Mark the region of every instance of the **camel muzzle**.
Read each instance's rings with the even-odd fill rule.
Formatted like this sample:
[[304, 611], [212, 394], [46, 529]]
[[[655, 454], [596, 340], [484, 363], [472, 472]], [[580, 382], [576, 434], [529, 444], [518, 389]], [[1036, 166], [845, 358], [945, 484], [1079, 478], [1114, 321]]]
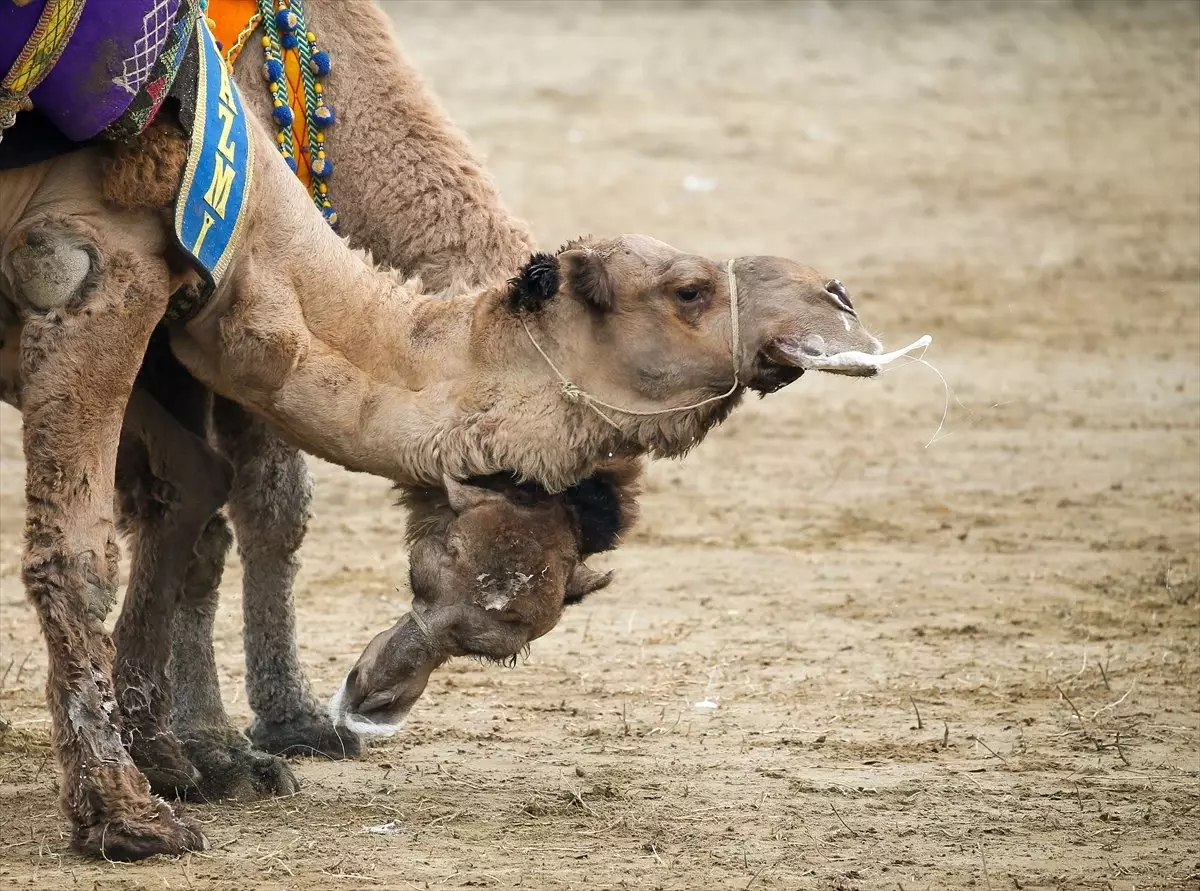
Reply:
[[882, 353], [882, 346], [875, 340], [876, 349], [872, 352], [847, 350], [830, 353], [824, 351], [824, 340], [818, 336], [803, 338], [777, 338], [764, 351], [769, 361], [777, 365], [800, 370], [816, 370], [849, 376], [873, 377], [893, 361], [906, 356], [916, 350], [928, 347], [933, 339], [927, 333], [905, 347], [886, 353]]

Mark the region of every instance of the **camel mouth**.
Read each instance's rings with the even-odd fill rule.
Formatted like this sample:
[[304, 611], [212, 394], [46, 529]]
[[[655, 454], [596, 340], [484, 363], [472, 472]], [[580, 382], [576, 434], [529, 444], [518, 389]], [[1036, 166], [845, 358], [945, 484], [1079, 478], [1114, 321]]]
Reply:
[[349, 707], [346, 695], [346, 683], [344, 679], [336, 692], [331, 696], [327, 708], [328, 717], [335, 727], [346, 729], [360, 737], [369, 738], [388, 738], [396, 735], [405, 725], [409, 710], [405, 709], [397, 715], [384, 715], [377, 709], [375, 715], [363, 713], [366, 702], [353, 709]]
[[873, 351], [846, 350], [830, 353], [823, 350], [822, 338], [815, 338], [816, 342], [789, 337], [776, 339], [764, 349], [768, 361], [773, 364], [806, 370], [815, 370], [838, 375], [858, 377], [875, 377], [893, 361], [907, 356], [914, 351], [928, 347], [933, 338], [927, 333], [905, 347], [886, 353], [882, 353], [882, 346], [872, 337]]
[[768, 348], [760, 351], [756, 357], [753, 372], [747, 386], [761, 396], [769, 395], [793, 383], [804, 375], [805, 369], [786, 361], [779, 361], [773, 352]]

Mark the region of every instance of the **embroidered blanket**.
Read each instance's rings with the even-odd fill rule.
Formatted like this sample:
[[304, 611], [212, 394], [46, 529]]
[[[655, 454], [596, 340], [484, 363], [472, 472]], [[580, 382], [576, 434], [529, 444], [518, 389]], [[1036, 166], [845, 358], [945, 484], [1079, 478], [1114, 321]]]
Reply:
[[103, 139], [124, 139], [137, 135], [149, 124], [169, 94], [179, 101], [180, 121], [190, 137], [188, 160], [174, 216], [175, 238], [206, 279], [205, 296], [221, 282], [240, 235], [252, 168], [254, 147], [241, 96], [195, 0], [31, 0], [23, 6], [0, 0], [0, 72], [7, 72], [0, 84], [0, 110], [23, 91], [27, 98], [0, 142], [0, 169], [41, 161]]
[[119, 138], [135, 135], [147, 125], [167, 95], [184, 54], [199, 7], [190, 0], [31, 0], [22, 6], [7, 0], [0, 2], [0, 73], [0, 110], [6, 98], [25, 98], [69, 140], [79, 142], [102, 135]]

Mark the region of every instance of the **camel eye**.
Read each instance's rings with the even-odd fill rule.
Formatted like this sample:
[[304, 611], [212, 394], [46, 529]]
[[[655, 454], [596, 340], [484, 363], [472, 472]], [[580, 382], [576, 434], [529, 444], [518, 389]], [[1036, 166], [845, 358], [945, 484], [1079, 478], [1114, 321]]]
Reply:
[[700, 295], [699, 290], [694, 288], [684, 288], [677, 291], [677, 298], [681, 301], [687, 303], [697, 300]]

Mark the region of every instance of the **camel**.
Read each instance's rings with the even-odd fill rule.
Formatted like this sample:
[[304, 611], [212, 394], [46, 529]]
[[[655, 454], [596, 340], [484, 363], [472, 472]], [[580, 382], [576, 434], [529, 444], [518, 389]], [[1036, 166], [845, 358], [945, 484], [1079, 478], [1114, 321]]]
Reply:
[[505, 474], [463, 483], [447, 478], [442, 488], [408, 488], [403, 500], [410, 513], [410, 582], [413, 595], [413, 608], [392, 627], [373, 637], [330, 702], [330, 718], [338, 725], [366, 737], [395, 734], [422, 693], [433, 671], [453, 656], [472, 656], [507, 665], [557, 624], [565, 606], [573, 605], [612, 582], [612, 573], [595, 573], [582, 561], [590, 555], [612, 549], [636, 520], [641, 468], [640, 461], [617, 462], [555, 496], [535, 485], [517, 485]]
[[[160, 791], [184, 795], [197, 786], [205, 798], [289, 791], [295, 783], [285, 765], [250, 749], [221, 706], [211, 648], [211, 623], [223, 558], [230, 542], [228, 526], [220, 514], [203, 521], [195, 557], [143, 566], [143, 556], [164, 552], [162, 517], [204, 518], [227, 490], [242, 559], [247, 695], [255, 717], [247, 732], [257, 748], [276, 753], [321, 752], [338, 758], [358, 753], [356, 736], [332, 728], [311, 695], [298, 658], [291, 592], [312, 489], [300, 452], [235, 403], [218, 397], [212, 425], [203, 421], [208, 393], [179, 367], [164, 344], [140, 376], [130, 415], [157, 408], [143, 391], [153, 391], [161, 405], [182, 415], [189, 435], [171, 434], [170, 440], [193, 443], [211, 426], [216, 447], [234, 466], [232, 486], [225, 479], [226, 469], [213, 455], [195, 456], [186, 472], [171, 474], [161, 460], [152, 474], [141, 448], [130, 447], [117, 483], [138, 496], [122, 499], [127, 526], [134, 534], [133, 571], [126, 601], [131, 620], [120, 623], [117, 641], [117, 687], [134, 758]], [[373, 5], [307, 0], [305, 14], [335, 62], [327, 81], [341, 122], [326, 135], [338, 172], [332, 184], [340, 212], [340, 233], [391, 267], [422, 278], [427, 288], [456, 294], [508, 276], [533, 249], [528, 227], [507, 212], [461, 133], [457, 131], [395, 45], [386, 17]], [[261, 79], [265, 53], [256, 37], [247, 41], [234, 69], [248, 109], [269, 126], [273, 108]], [[135, 617], [162, 618], [161, 589], [177, 591], [170, 678], [164, 676], [162, 648], [147, 645]], [[177, 688], [170, 729], [161, 716]], [[155, 387], [155, 374], [170, 384]]]
[[[615, 457], [683, 454], [728, 415], [747, 387], [767, 391], [798, 375], [807, 356], [881, 350], [839, 288], [814, 271], [778, 257], [739, 257], [736, 270], [639, 235], [575, 242], [554, 255], [536, 253], [506, 282], [453, 298], [424, 294], [420, 282], [377, 267], [367, 252], [352, 250], [332, 232], [287, 167], [265, 151], [255, 156], [243, 235], [224, 284], [204, 307], [170, 326], [170, 349], [197, 381], [267, 421], [293, 444], [337, 463], [409, 485], [438, 485], [446, 473], [463, 478], [507, 471], [559, 492]], [[100, 623], [116, 588], [113, 481], [123, 416], [153, 330], [198, 279], [170, 240], [165, 222], [184, 167], [187, 140], [166, 114], [126, 148], [91, 148], [0, 176], [0, 260], [6, 299], [15, 307], [21, 395], [27, 474], [26, 588], [42, 623], [50, 655], [48, 697], [74, 847], [93, 853], [133, 858], [203, 845], [198, 828], [152, 795], [121, 743], [110, 676], [111, 645]], [[249, 119], [256, 142], [270, 144], [261, 124]]]

